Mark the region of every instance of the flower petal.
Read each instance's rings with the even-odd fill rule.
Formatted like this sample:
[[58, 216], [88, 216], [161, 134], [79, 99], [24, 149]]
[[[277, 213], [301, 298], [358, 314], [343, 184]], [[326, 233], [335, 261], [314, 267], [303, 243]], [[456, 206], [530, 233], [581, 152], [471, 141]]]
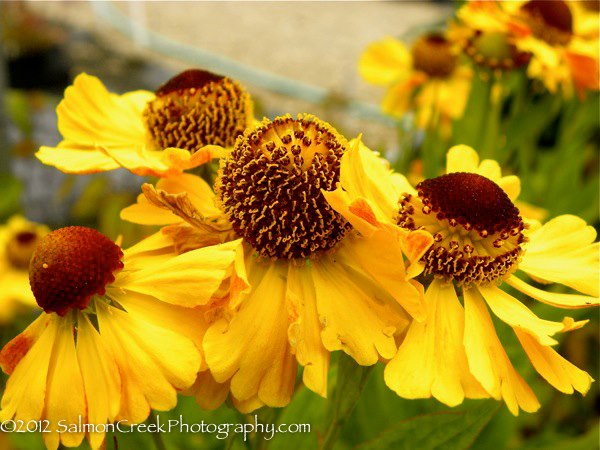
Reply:
[[478, 286], [477, 288], [484, 298], [496, 316], [512, 327], [520, 327], [527, 330], [539, 340], [543, 345], [555, 345], [557, 341], [549, 337], [562, 330], [564, 327], [563, 323], [544, 320], [538, 317], [521, 302], [494, 285], [487, 286]]
[[464, 289], [465, 324], [464, 341], [467, 358], [471, 372], [485, 390], [493, 397], [497, 399], [502, 398], [513, 415], [518, 415], [519, 407], [527, 412], [534, 412], [538, 410], [540, 405], [532, 390], [515, 370], [510, 361], [497, 336], [490, 316], [483, 299], [476, 288]]
[[164, 410], [171, 410], [177, 403], [177, 390], [188, 388], [194, 383], [200, 364], [199, 353], [192, 341], [180, 334], [127, 312], [111, 307], [102, 302], [95, 302], [100, 332], [106, 344], [115, 357], [122, 377], [122, 394], [121, 409], [116, 419], [126, 419], [131, 423], [139, 423], [146, 419], [151, 409]]
[[592, 297], [580, 295], [556, 293], [538, 289], [524, 282], [515, 276], [510, 276], [505, 282], [527, 295], [537, 300], [559, 308], [575, 309], [596, 306], [600, 305], [600, 299], [597, 297]]
[[256, 397], [266, 405], [282, 407], [289, 403], [293, 391], [296, 374], [296, 363], [288, 341], [287, 330], [289, 325], [287, 308], [285, 304], [287, 265], [270, 264], [265, 268], [260, 267], [258, 262], [254, 262], [248, 271], [253, 291], [246, 297], [229, 322], [224, 317], [212, 324], [206, 333], [203, 345], [209, 367], [216, 381], [222, 384], [231, 378], [231, 393], [237, 400], [244, 401]]
[[479, 162], [479, 157], [476, 151], [471, 147], [464, 145], [456, 145], [449, 149], [447, 153], [447, 158], [446, 173], [463, 172], [477, 173]]
[[598, 297], [600, 280], [599, 243], [594, 243], [596, 232], [592, 226], [588, 226], [584, 220], [572, 215], [562, 215], [551, 220], [529, 235], [529, 242], [518, 268], [538, 279], [553, 282], [561, 283], [586, 294]]
[[288, 338], [295, 352], [298, 363], [304, 367], [303, 376], [303, 382], [307, 387], [323, 397], [327, 397], [327, 377], [329, 365], [330, 355], [323, 345], [321, 338], [321, 326], [317, 310], [315, 290], [309, 266], [295, 267], [291, 264], [288, 273], [287, 300], [290, 310], [292, 321], [288, 329]]
[[470, 398], [481, 398], [489, 396], [470, 373], [463, 344], [464, 312], [456, 295], [453, 285], [434, 280], [426, 291], [425, 298], [428, 310], [427, 321], [420, 323], [415, 321], [411, 323], [407, 334], [396, 355], [387, 365], [385, 371], [385, 383], [400, 396], [406, 398], [427, 398], [434, 397], [451, 407], [460, 404], [466, 396]]
[[207, 410], [216, 410], [226, 401], [230, 388], [229, 380], [223, 383], [218, 383], [214, 378], [210, 371], [206, 370], [197, 374], [197, 379], [193, 386], [188, 389], [185, 394], [193, 395], [201, 408]]
[[27, 422], [31, 420], [39, 420], [44, 412], [47, 376], [54, 345], [59, 327], [59, 318], [56, 314], [50, 315], [43, 314], [40, 323], [47, 324], [42, 330], [37, 340], [16, 366], [7, 382], [1, 403], [0, 420], [4, 421], [13, 418]]
[[337, 254], [311, 263], [317, 298], [317, 307], [323, 329], [321, 335], [324, 345], [329, 351], [342, 350], [351, 356], [361, 365], [371, 365], [377, 362], [380, 356], [389, 360], [397, 351], [393, 335], [401, 325], [406, 327], [406, 319], [398, 304], [382, 292], [378, 293], [378, 287], [364, 274], [340, 262], [341, 255]]
[[74, 447], [80, 445], [85, 435], [82, 431], [72, 432], [62, 432], [59, 421], [67, 426], [76, 425], [86, 416], [86, 401], [83, 381], [77, 356], [73, 332], [72, 318], [70, 314], [57, 320], [57, 332], [47, 375], [47, 385], [45, 399], [45, 419], [49, 420], [48, 432], [43, 434], [44, 441], [48, 448], [57, 448], [59, 441], [68, 447]]
[[550, 347], [540, 344], [536, 338], [532, 336], [525, 330], [514, 328], [516, 334], [531, 362], [540, 375], [550, 383], [554, 387], [560, 391], [567, 394], [571, 394], [576, 390], [584, 395], [587, 393], [593, 380], [591, 376], [565, 359]]
[[411, 70], [412, 62], [412, 58], [409, 51], [404, 44], [398, 40], [391, 37], [387, 37], [382, 40], [371, 44], [362, 54], [359, 61], [359, 73], [366, 81], [374, 84], [385, 85], [389, 84], [405, 76]]
[[[81, 370], [87, 404], [87, 413], [86, 422], [92, 424], [101, 424], [113, 422], [120, 409], [121, 383], [118, 368], [114, 359], [104, 344], [100, 335], [93, 326], [85, 314], [78, 313], [78, 329], [76, 350]], [[106, 433], [93, 431], [88, 435], [91, 448], [100, 448]]]
[[162, 301], [182, 306], [191, 307], [206, 304], [227, 276], [234, 262], [237, 247], [241, 244], [241, 240], [237, 240], [226, 243], [198, 249], [176, 256], [158, 264], [135, 271], [121, 278], [116, 279], [112, 285], [143, 294], [150, 295]]

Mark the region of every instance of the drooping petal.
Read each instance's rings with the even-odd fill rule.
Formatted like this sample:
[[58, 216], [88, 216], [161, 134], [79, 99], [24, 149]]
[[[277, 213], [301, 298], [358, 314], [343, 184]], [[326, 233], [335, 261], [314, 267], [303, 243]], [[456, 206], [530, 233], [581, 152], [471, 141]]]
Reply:
[[567, 394], [572, 394], [575, 390], [584, 395], [587, 393], [593, 380], [591, 376], [568, 361], [558, 354], [555, 350], [550, 347], [540, 344], [536, 338], [532, 336], [525, 330], [514, 328], [516, 334], [531, 362], [539, 374], [553, 386], [560, 391]]
[[434, 397], [451, 407], [461, 403], [465, 397], [480, 398], [488, 396], [470, 373], [463, 344], [464, 312], [452, 285], [435, 279], [427, 290], [425, 296], [428, 312], [427, 320], [421, 323], [412, 321], [406, 336], [394, 358], [387, 365], [385, 371], [385, 383], [400, 396], [406, 398], [425, 398]]
[[44, 441], [49, 449], [56, 449], [61, 441], [66, 447], [74, 447], [79, 445], [84, 437], [83, 431], [61, 431], [59, 421], [66, 425], [78, 425], [86, 416], [86, 401], [83, 380], [77, 356], [73, 332], [72, 316], [70, 314], [57, 320], [57, 333], [47, 375], [47, 382], [44, 414], [49, 423], [48, 432], [43, 434]]
[[222, 383], [217, 382], [209, 371], [206, 370], [199, 373], [193, 386], [188, 389], [184, 394], [193, 395], [201, 408], [208, 410], [214, 410], [220, 407], [225, 401], [229, 393], [230, 387], [229, 381]]
[[581, 218], [571, 215], [562, 215], [551, 220], [529, 235], [529, 242], [519, 268], [537, 279], [560, 283], [594, 297], [598, 297], [600, 280], [599, 243], [594, 243], [596, 232], [594, 228], [588, 225]]
[[[225, 318], [221, 318], [211, 325], [206, 333], [203, 344], [208, 366], [217, 382], [223, 383], [231, 379], [231, 393], [238, 401], [245, 401], [255, 397], [268, 406], [285, 406], [290, 400], [293, 390], [296, 373], [296, 362], [291, 350], [287, 333], [289, 325], [288, 312], [285, 300], [287, 284], [285, 279], [287, 275], [287, 264], [269, 264], [265, 267], [260, 267], [261, 262], [252, 262], [248, 272], [253, 290], [242, 302], [230, 321]], [[248, 261], [253, 256], [247, 256]]]
[[200, 355], [194, 344], [190, 339], [159, 324], [153, 323], [130, 313], [109, 306], [102, 302], [97, 302], [96, 307], [100, 332], [105, 343], [115, 357], [122, 379], [122, 392], [121, 409], [116, 419], [126, 419], [131, 423], [139, 423], [146, 419], [151, 409], [164, 410], [172, 409], [177, 403], [177, 391], [190, 387], [194, 382], [200, 366]]
[[329, 351], [342, 350], [351, 356], [361, 365], [371, 365], [376, 363], [380, 356], [387, 359], [392, 358], [396, 351], [396, 346], [393, 335], [401, 325], [406, 326], [406, 320], [398, 304], [383, 292], [376, 292], [379, 288], [362, 272], [353, 270], [347, 264], [343, 264], [333, 256], [311, 263], [317, 298], [317, 307], [323, 329], [321, 335], [324, 345]]
[[327, 397], [327, 377], [329, 365], [330, 355], [323, 345], [321, 338], [321, 324], [317, 309], [314, 283], [312, 279], [310, 268], [306, 266], [298, 267], [290, 266], [288, 273], [287, 300], [290, 310], [292, 321], [288, 329], [288, 337], [295, 352], [298, 363], [304, 367], [303, 376], [303, 382], [307, 387], [323, 397]]
[[471, 372], [485, 390], [493, 397], [497, 399], [503, 399], [512, 414], [518, 415], [519, 408], [527, 412], [535, 412], [540, 406], [535, 394], [513, 367], [497, 336], [490, 316], [485, 305], [485, 302], [476, 288], [464, 289], [465, 320], [464, 343], [468, 362]]
[[494, 285], [479, 286], [478, 289], [495, 315], [512, 327], [520, 327], [527, 330], [533, 335], [544, 345], [555, 345], [557, 341], [549, 337], [558, 332], [562, 331], [564, 327], [563, 323], [544, 320], [539, 318], [529, 309], [524, 304]]
[[[87, 404], [87, 423], [94, 424], [101, 424], [113, 422], [120, 409], [121, 381], [118, 368], [113, 356], [108, 350], [102, 340], [101, 336], [93, 326], [85, 314], [78, 313], [78, 335], [76, 349], [82, 376]], [[105, 437], [105, 433], [93, 431], [88, 434], [90, 446], [95, 449], [100, 447]]]
[[410, 314], [415, 320], [422, 321], [426, 315], [426, 309], [423, 299], [423, 292], [421, 287], [410, 282], [405, 270], [401, 239], [393, 230], [383, 227], [378, 229], [368, 238], [349, 239], [338, 250], [338, 257], [345, 261], [351, 261], [360, 266], [363, 272], [367, 274], [392, 296], [396, 302]]
[[40, 419], [44, 410], [46, 391], [46, 381], [51, 358], [59, 327], [60, 318], [56, 314], [48, 315], [43, 314], [41, 322], [44, 326], [38, 338], [16, 365], [9, 378], [2, 398], [0, 416], [0, 420], [10, 420], [14, 415], [15, 420], [22, 420], [26, 422]]
[[533, 298], [540, 301], [559, 308], [563, 308], [574, 309], [591, 307], [600, 305], [600, 299], [597, 297], [593, 297], [581, 295], [556, 293], [538, 289], [526, 283], [513, 275], [504, 281], [516, 289]]

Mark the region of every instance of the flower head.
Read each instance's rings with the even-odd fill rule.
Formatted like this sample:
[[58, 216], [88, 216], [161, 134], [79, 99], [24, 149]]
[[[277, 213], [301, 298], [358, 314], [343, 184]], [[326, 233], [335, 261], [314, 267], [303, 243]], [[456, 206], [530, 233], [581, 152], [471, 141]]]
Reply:
[[110, 93], [98, 78], [82, 73], [65, 92], [65, 96], [57, 108], [59, 130], [63, 136], [63, 141], [56, 147], [41, 147], [36, 155], [43, 162], [69, 173], [92, 173], [124, 167], [139, 175], [167, 176], [200, 165], [219, 155], [220, 146], [231, 146], [239, 134], [253, 122], [253, 104], [249, 95], [239, 83], [228, 78], [193, 68], [175, 76], [153, 93], [146, 91], [136, 91], [118, 95]]
[[436, 32], [419, 37], [410, 50], [401, 42], [389, 37], [371, 44], [361, 56], [359, 63], [360, 74], [368, 82], [379, 85], [387, 86], [388, 90], [382, 102], [382, 108], [385, 113], [399, 117], [413, 107], [416, 111], [418, 127], [425, 127], [437, 110], [446, 122], [462, 117], [468, 95], [470, 83], [471, 70], [460, 64], [457, 48], [444, 36]]
[[[314, 116], [302, 115], [295, 119], [289, 116], [263, 121], [239, 137], [232, 151], [222, 161], [214, 193], [200, 178], [190, 175], [161, 180], [156, 187], [144, 185], [144, 197], [121, 213], [123, 218], [138, 222], [170, 223], [163, 230], [176, 247], [186, 251], [194, 247], [210, 248], [213, 243], [239, 238], [236, 261], [224, 278], [224, 289], [217, 294], [210, 308], [210, 323], [202, 341], [209, 372], [201, 376], [193, 391], [201, 404], [214, 407], [230, 392], [235, 405], [242, 411], [250, 411], [263, 405], [284, 406], [289, 402], [294, 386], [297, 364], [302, 365], [305, 385], [322, 396], [326, 395], [330, 352], [342, 349], [362, 365], [373, 365], [381, 358], [390, 358], [396, 350], [395, 335], [404, 331], [410, 315], [423, 319], [422, 289], [405, 271], [402, 249], [395, 236], [388, 240], [394, 245], [384, 251], [375, 252], [362, 240], [357, 230], [329, 205], [324, 196], [340, 179], [340, 161], [351, 146], [336, 130]], [[417, 240], [405, 242], [405, 247], [420, 256]]]
[[[327, 196], [333, 207], [352, 223], [357, 219], [357, 205], [361, 205], [382, 221], [396, 224], [402, 230], [430, 234], [434, 243], [420, 255], [423, 281], [430, 283], [425, 292], [427, 316], [424, 322], [413, 321], [397, 353], [384, 370], [386, 383], [401, 396], [409, 398], [434, 397], [451, 406], [461, 403], [464, 398], [492, 397], [504, 400], [512, 413], [517, 414], [520, 408], [529, 412], [538, 410], [539, 403], [533, 392], [513, 367], [496, 334], [488, 308], [500, 319], [512, 327], [536, 370], [551, 384], [562, 392], [571, 393], [575, 390], [586, 394], [593, 379], [564, 359], [551, 347], [557, 343], [553, 335], [582, 327], [586, 321], [576, 322], [567, 316], [561, 323], [540, 319], [523, 303], [502, 289], [504, 283], [533, 298], [560, 308], [579, 308], [598, 305], [598, 246], [594, 229], [575, 216], [560, 216], [543, 225], [524, 217], [514, 203], [520, 189], [518, 177], [501, 175], [500, 167], [495, 161], [487, 160], [480, 162], [474, 150], [465, 146], [454, 147], [448, 152], [447, 174], [420, 182], [414, 189], [401, 175], [391, 173], [378, 156], [364, 146], [355, 148], [342, 158], [342, 171], [355, 175], [342, 178], [340, 188]], [[585, 294], [558, 294], [537, 289], [521, 279], [523, 273], [542, 283], [561, 283]]]
[[29, 275], [33, 292], [39, 305], [45, 311], [24, 331], [7, 344], [0, 353], [0, 367], [10, 375], [1, 403], [0, 420], [47, 420], [50, 428], [43, 436], [48, 449], [56, 449], [59, 445], [78, 446], [86, 434], [92, 449], [101, 448], [105, 434], [99, 430], [61, 432], [59, 424], [103, 424], [123, 419], [132, 424], [144, 421], [152, 409], [167, 410], [176, 406], [177, 391], [190, 387], [195, 381], [197, 372], [205, 364], [197, 338], [202, 320], [202, 313], [189, 307], [206, 303], [220, 286], [219, 265], [214, 263], [207, 272], [198, 273], [197, 253], [210, 253], [224, 261], [235, 253], [225, 245], [174, 257], [163, 251], [161, 236], [154, 236], [125, 251], [100, 233], [85, 227], [68, 227], [51, 232], [39, 241], [31, 263]]
[[27, 306], [31, 307], [35, 306], [35, 300], [29, 285], [28, 273], [30, 261], [37, 244], [50, 230], [45, 226], [31, 222], [20, 216], [12, 216], [6, 224], [0, 227], [0, 281], [2, 288], [0, 295], [0, 323], [8, 322], [19, 307]]

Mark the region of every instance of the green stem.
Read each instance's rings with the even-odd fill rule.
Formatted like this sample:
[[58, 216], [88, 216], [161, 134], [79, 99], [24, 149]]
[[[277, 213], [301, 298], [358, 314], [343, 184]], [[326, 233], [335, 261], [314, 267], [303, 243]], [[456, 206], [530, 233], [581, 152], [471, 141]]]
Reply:
[[[150, 433], [152, 437], [154, 443], [157, 450], [166, 450], [166, 447], [162, 436], [162, 432], [158, 431], [154, 433]], [[157, 423], [157, 420], [156, 415], [153, 410], [151, 412], [147, 422], [152, 423]]]
[[493, 84], [489, 92], [490, 97], [488, 101], [489, 109], [486, 115], [485, 125], [481, 129], [481, 136], [479, 140], [480, 145], [479, 152], [482, 159], [497, 159], [497, 152], [499, 145], [500, 126], [503, 101], [503, 88], [501, 80], [496, 80]]
[[320, 449], [323, 450], [331, 450], [334, 446], [338, 438], [340, 431], [352, 412], [358, 401], [374, 366], [360, 366], [348, 355], [341, 353], [338, 363], [338, 373], [336, 385], [328, 414], [330, 418], [329, 425], [324, 435]]

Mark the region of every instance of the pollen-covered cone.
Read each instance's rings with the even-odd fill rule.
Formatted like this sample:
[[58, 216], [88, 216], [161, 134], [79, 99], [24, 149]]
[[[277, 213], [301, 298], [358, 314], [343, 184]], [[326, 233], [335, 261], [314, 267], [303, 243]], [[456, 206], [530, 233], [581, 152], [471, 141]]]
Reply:
[[[512, 202], [520, 194], [519, 178], [501, 175], [499, 164], [490, 160], [480, 162], [476, 151], [466, 146], [453, 147], [448, 153], [446, 175], [420, 182], [414, 190], [403, 176], [391, 173], [383, 160], [362, 145], [342, 158], [342, 175], [339, 190], [326, 195], [332, 206], [352, 222], [367, 205], [379, 222], [393, 222], [405, 233], [426, 233], [433, 237], [433, 245], [418, 255], [424, 275], [434, 276], [424, 295], [428, 314], [425, 320], [412, 322], [396, 355], [386, 366], [385, 380], [389, 387], [405, 398], [434, 397], [451, 406], [461, 403], [464, 398], [492, 397], [504, 400], [513, 415], [521, 409], [533, 413], [540, 405], [534, 394], [512, 365], [495, 332], [488, 308], [500, 319], [512, 327], [536, 370], [554, 387], [565, 393], [587, 393], [592, 380], [590, 376], [561, 357], [552, 347], [557, 343], [553, 335], [582, 327], [586, 321], [576, 322], [566, 316], [561, 323], [540, 319], [521, 302], [500, 288], [503, 281], [533, 298], [560, 308], [580, 308], [598, 305], [598, 250], [594, 229], [575, 216], [560, 216], [543, 225], [523, 219]], [[558, 282], [584, 294], [561, 294], [539, 290], [524, 281], [514, 273], [521, 272], [542, 283]], [[462, 287], [463, 303], [459, 300], [456, 287]]]
[[0, 324], [8, 323], [13, 318], [14, 314], [20, 311], [37, 307], [29, 283], [28, 272], [30, 259], [37, 244], [49, 231], [46, 226], [31, 222], [21, 216], [16, 215], [10, 218], [4, 225], [0, 225]]
[[[291, 400], [298, 364], [303, 366], [303, 384], [318, 394], [326, 396], [330, 352], [342, 349], [362, 365], [373, 365], [381, 358], [389, 360], [396, 352], [395, 336], [405, 329], [411, 315], [421, 320], [425, 317], [422, 286], [411, 280], [404, 267], [402, 249], [395, 237], [389, 240], [394, 244], [383, 250], [373, 251], [354, 225], [345, 220], [327, 204], [322, 192], [334, 189], [339, 179], [340, 158], [349, 148], [347, 141], [327, 124], [310, 115], [300, 115], [297, 119], [287, 116], [265, 121], [241, 135], [230, 154], [223, 160], [214, 194], [208, 185], [197, 176], [183, 175], [160, 181], [156, 187], [145, 185], [143, 198], [122, 212], [122, 218], [142, 223], [169, 224], [162, 230], [182, 252], [194, 247], [212, 248], [216, 242], [229, 242], [236, 237], [242, 238], [237, 247], [237, 257], [226, 277], [219, 301], [213, 303], [210, 324], [202, 341], [209, 373], [198, 380], [196, 394], [202, 406], [214, 407], [226, 397], [228, 388], [237, 408], [246, 413], [261, 406], [284, 406]], [[416, 239], [405, 244], [417, 255], [423, 242]], [[399, 261], [390, 273], [385, 266]]]
[[99, 79], [84, 73], [77, 76], [72, 86], [67, 88], [63, 99], [57, 108], [59, 130], [64, 139], [55, 147], [42, 146], [36, 155], [43, 163], [54, 166], [67, 173], [91, 173], [111, 170], [123, 167], [139, 175], [169, 176], [200, 165], [220, 156], [224, 147], [231, 146], [239, 134], [253, 122], [253, 104], [245, 89], [238, 83], [227, 78], [197, 69], [190, 69], [176, 76], [162, 86], [154, 93], [140, 90], [118, 95], [109, 92]]
[[[94, 230], [81, 227], [68, 227], [51, 232], [38, 246], [31, 263], [30, 280], [37, 302], [45, 311], [24, 331], [7, 344], [0, 353], [0, 365], [9, 376], [1, 403], [0, 420], [41, 421], [46, 431], [43, 438], [48, 449], [78, 446], [86, 436], [92, 449], [104, 447], [105, 424], [120, 420], [129, 425], [145, 421], [151, 409], [168, 410], [176, 405], [178, 392], [192, 385], [200, 368], [204, 363], [197, 339], [198, 327], [202, 322], [202, 313], [189, 307], [207, 302], [219, 285], [222, 272], [234, 254], [232, 247], [222, 246], [176, 256], [161, 254], [160, 240], [152, 237], [123, 252], [110, 240]], [[207, 255], [214, 264], [205, 268], [197, 261], [198, 252]]]

